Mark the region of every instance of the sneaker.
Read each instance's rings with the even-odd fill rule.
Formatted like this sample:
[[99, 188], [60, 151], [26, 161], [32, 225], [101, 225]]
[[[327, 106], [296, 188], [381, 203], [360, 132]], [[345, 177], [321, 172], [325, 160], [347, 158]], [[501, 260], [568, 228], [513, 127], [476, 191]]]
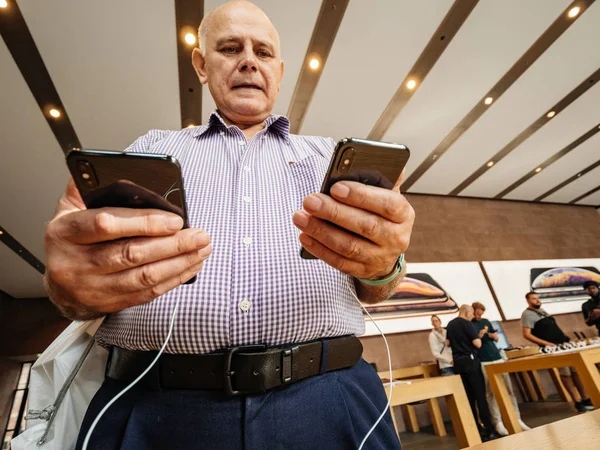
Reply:
[[590, 398], [586, 398], [588, 399], [582, 400], [582, 403], [586, 406], [588, 406], [594, 408], [593, 404], [592, 403]]
[[523, 431], [528, 431], [532, 429], [527, 425], [520, 419], [518, 421]]
[[500, 436], [507, 436], [509, 435], [508, 431], [502, 422], [500, 422], [496, 424], [495, 428], [497, 432]]
[[481, 435], [482, 442], [486, 442], [498, 439], [502, 436], [493, 431], [489, 432], [486, 430], [482, 431], [484, 432], [480, 432], [480, 437]]
[[582, 402], [575, 402], [575, 406], [577, 411], [581, 413], [586, 412], [588, 412], [594, 410], [594, 407], [592, 406], [587, 406], [584, 401], [580, 401]]

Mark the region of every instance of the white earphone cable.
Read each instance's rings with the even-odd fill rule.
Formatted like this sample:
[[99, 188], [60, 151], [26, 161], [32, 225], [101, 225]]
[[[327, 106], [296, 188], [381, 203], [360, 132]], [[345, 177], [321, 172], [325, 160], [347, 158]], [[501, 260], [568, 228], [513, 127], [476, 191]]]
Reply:
[[171, 317], [168, 334], [159, 352], [151, 363], [139, 376], [107, 403], [97, 416], [91, 426], [86, 435], [83, 445], [82, 450], [87, 450], [87, 447], [92, 434], [99, 421], [109, 408], [121, 397], [142, 379], [152, 368], [157, 362], [164, 351], [171, 337], [174, 327], [175, 320], [179, 305], [180, 298], [177, 298]]
[[372, 317], [356, 295], [350, 284], [350, 280], [348, 277], [347, 282], [348, 288], [353, 297], [355, 298], [379, 332], [383, 339], [386, 347], [388, 360], [389, 374], [389, 390], [388, 401], [385, 408], [379, 417], [365, 436], [362, 441], [360, 445], [358, 450], [362, 450], [365, 443], [380, 422], [383, 418], [390, 407], [392, 397], [393, 387], [392, 370], [391, 355], [388, 343], [385, 334], [381, 330], [374, 319]]

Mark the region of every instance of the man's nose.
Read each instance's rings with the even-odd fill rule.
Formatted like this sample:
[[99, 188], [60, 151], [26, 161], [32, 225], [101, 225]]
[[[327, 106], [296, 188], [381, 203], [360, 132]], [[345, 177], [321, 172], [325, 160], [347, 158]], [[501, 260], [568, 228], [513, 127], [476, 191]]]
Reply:
[[243, 52], [242, 57], [240, 61], [239, 67], [238, 67], [240, 71], [244, 72], [248, 71], [255, 72], [258, 70], [258, 66], [255, 54], [254, 54], [253, 50], [248, 50]]

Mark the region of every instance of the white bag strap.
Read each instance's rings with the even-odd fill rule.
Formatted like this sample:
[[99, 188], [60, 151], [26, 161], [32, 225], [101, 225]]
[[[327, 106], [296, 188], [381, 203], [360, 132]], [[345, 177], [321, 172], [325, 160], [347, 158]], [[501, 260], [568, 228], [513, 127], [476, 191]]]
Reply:
[[48, 406], [42, 410], [29, 410], [26, 419], [39, 419], [48, 421], [46, 429], [44, 433], [37, 443], [38, 447], [44, 445], [59, 408], [68, 390], [88, 355], [95, 343], [95, 339], [92, 338], [76, 364], [63, 384], [56, 399], [53, 404]]

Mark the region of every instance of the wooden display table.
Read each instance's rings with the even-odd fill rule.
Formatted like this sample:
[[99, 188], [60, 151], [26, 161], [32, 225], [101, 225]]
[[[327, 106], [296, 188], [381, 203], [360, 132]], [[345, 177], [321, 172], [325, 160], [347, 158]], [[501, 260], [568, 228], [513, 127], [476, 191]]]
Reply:
[[502, 363], [486, 365], [485, 369], [489, 379], [491, 388], [497, 401], [505, 425], [510, 434], [514, 434], [522, 431], [517, 419], [514, 408], [501, 375], [503, 373], [523, 372], [573, 366], [577, 369], [582, 382], [595, 408], [600, 408], [600, 374], [595, 365], [600, 362], [600, 348], [586, 348], [555, 354], [540, 354], [523, 358], [511, 360]]
[[[392, 370], [392, 380], [402, 380], [424, 378], [428, 378], [439, 373], [439, 369], [437, 364], [424, 364], [422, 365]], [[426, 400], [434, 431], [437, 436], [446, 436], [447, 434], [438, 400], [434, 398]], [[405, 421], [406, 428], [415, 433], [420, 431], [420, 430], [414, 405], [401, 405], [403, 417]], [[389, 378], [389, 371], [378, 372], [380, 378], [386, 380]], [[397, 434], [398, 430], [393, 410], [391, 411]]]
[[474, 450], [523, 450], [542, 449], [563, 450], [586, 449], [600, 448], [600, 410], [598, 410], [548, 424], [517, 435], [510, 436], [473, 447]]
[[[437, 377], [418, 379], [402, 382], [396, 382], [393, 387], [391, 407], [395, 407], [417, 401], [434, 399], [438, 397], [445, 397], [453, 426], [460, 448], [465, 448], [482, 443], [460, 376]], [[385, 384], [386, 392], [389, 396], [389, 383]]]

